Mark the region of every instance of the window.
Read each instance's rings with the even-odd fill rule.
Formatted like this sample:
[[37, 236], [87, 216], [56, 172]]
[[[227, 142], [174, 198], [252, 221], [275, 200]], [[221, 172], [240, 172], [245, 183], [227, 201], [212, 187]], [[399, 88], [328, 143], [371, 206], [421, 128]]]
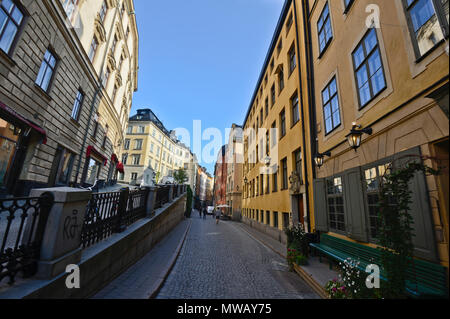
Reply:
[[256, 177], [256, 196], [260, 195], [259, 194], [259, 177]]
[[138, 126], [138, 133], [141, 134], [145, 133], [145, 126]]
[[283, 213], [283, 229], [289, 228], [290, 224], [290, 218], [289, 213]]
[[121, 11], [121, 15], [123, 16], [125, 12], [125, 2], [122, 2]]
[[98, 47], [98, 41], [96, 37], [94, 36], [92, 41], [91, 44], [89, 54], [89, 59], [91, 62], [91, 64], [94, 60], [95, 55]]
[[63, 3], [63, 7], [69, 20], [71, 20], [75, 11], [76, 5], [77, 7], [78, 0], [64, 0]]
[[103, 87], [106, 87], [109, 79], [110, 73], [110, 71], [108, 67], [107, 67], [105, 71], [105, 74], [104, 74], [102, 83]]
[[404, 0], [407, 13], [407, 16], [411, 31], [417, 57], [421, 57], [422, 56], [434, 47], [449, 34], [449, 0]]
[[133, 126], [128, 126], [127, 129], [127, 134], [132, 134], [133, 132]]
[[142, 150], [143, 141], [142, 139], [139, 139], [135, 140], [135, 148], [133, 149], [138, 150]]
[[10, 0], [2, 0], [0, 7], [0, 49], [7, 54], [9, 54], [13, 43], [17, 35], [23, 21], [23, 14], [19, 8]]
[[83, 102], [84, 98], [84, 94], [79, 90], [77, 93], [77, 95], [74, 104], [71, 117], [78, 122], [81, 111], [81, 109]]
[[300, 176], [300, 181], [302, 181], [302, 158], [301, 149], [298, 149], [295, 153], [294, 151], [295, 166], [295, 170], [298, 174], [299, 178]]
[[260, 174], [260, 195], [263, 195], [264, 193], [264, 181], [263, 174]]
[[125, 150], [129, 150], [130, 148], [130, 141], [131, 140], [127, 139], [126, 138], [125, 143], [123, 147]]
[[277, 46], [277, 54], [279, 55], [281, 51], [283, 46], [282, 40], [281, 38]]
[[43, 90], [47, 92], [49, 88], [51, 80], [52, 80], [56, 64], [56, 59], [54, 55], [48, 50], [47, 50], [45, 54], [35, 83]]
[[330, 229], [337, 231], [345, 232], [346, 228], [345, 228], [344, 205], [343, 192], [342, 177], [337, 177], [327, 181], [327, 201], [329, 217]]
[[100, 10], [100, 14], [99, 12], [100, 17], [100, 21], [103, 23], [108, 9], [106, 3], [106, 1], [103, 1], [101, 9]]
[[280, 114], [280, 139], [286, 135], [286, 120], [285, 111], [283, 108], [283, 110]]
[[369, 216], [368, 218], [369, 222], [369, 235], [371, 239], [376, 239], [379, 227], [379, 187], [382, 179], [385, 174], [389, 172], [390, 164], [385, 164], [365, 170], [364, 174], [366, 190], [366, 199]]
[[331, 41], [333, 37], [333, 35], [330, 16], [328, 2], [327, 2], [321, 14], [317, 23], [318, 34], [319, 40], [319, 49], [320, 55], [322, 55], [328, 45]]
[[128, 154], [126, 153], [122, 155], [122, 162], [125, 166], [127, 164]]
[[275, 85], [275, 83], [271, 88], [271, 99], [272, 105], [273, 107], [276, 101]]
[[265, 221], [267, 225], [270, 225], [271, 221], [270, 220], [270, 211], [266, 211], [266, 217]]
[[339, 104], [338, 94], [337, 89], [336, 78], [334, 77], [328, 85], [322, 92], [322, 97], [325, 127], [325, 134], [328, 134], [336, 128], [341, 124]]
[[154, 143], [151, 143], [150, 152], [153, 153], [154, 151]]
[[102, 148], [105, 148], [106, 146], [108, 135], [109, 127], [110, 126], [106, 125], [105, 130], [105, 132], [102, 144]]
[[114, 56], [115, 54], [115, 52], [118, 40], [117, 37], [117, 35], [114, 35], [113, 40], [113, 41], [110, 51], [111, 55]]
[[112, 96], [112, 102], [114, 103], [116, 99], [118, 89], [117, 85], [114, 85]]
[[377, 37], [375, 29], [371, 28], [353, 53], [354, 68], [358, 92], [360, 109], [364, 107], [380, 93], [380, 92], [386, 88], [386, 84]]
[[300, 118], [299, 117], [299, 104], [297, 92], [291, 99], [292, 120], [292, 126], [299, 122]]
[[269, 109], [269, 103], [268, 98], [266, 98], [265, 105], [265, 115], [266, 119], [268, 117]]
[[94, 125], [93, 136], [94, 140], [97, 134], [99, 122], [99, 115], [96, 113], [94, 116], [94, 122], [95, 124]]
[[141, 155], [133, 155], [133, 158], [132, 165], [139, 165], [140, 163]]
[[278, 212], [273, 212], [273, 226], [274, 228], [278, 228], [279, 227], [278, 224]]
[[138, 173], [131, 173], [131, 181], [136, 182], [138, 177]]
[[101, 163], [92, 158], [90, 158], [89, 161], [87, 173], [86, 182], [87, 184], [94, 185], [96, 180], [97, 180], [100, 175], [100, 173], [102, 165]]
[[276, 121], [274, 122], [273, 123], [271, 127], [272, 141], [272, 149], [277, 143], [277, 136]]
[[289, 76], [295, 70], [296, 66], [296, 53], [294, 45], [294, 43], [288, 53], [289, 59]]
[[284, 190], [288, 189], [288, 173], [287, 162], [287, 158], [286, 158], [281, 161], [282, 175], [282, 190]]
[[270, 174], [266, 174], [266, 194], [269, 194], [270, 192]]
[[70, 177], [75, 159], [75, 155], [62, 147], [58, 147], [57, 152], [55, 157], [55, 161], [57, 161], [58, 165], [58, 169], [56, 179], [56, 185], [69, 185]]
[[354, 0], [344, 0], [345, 10], [344, 9], [344, 14], [345, 14], [349, 11], [352, 4], [353, 4]]
[[286, 23], [286, 33], [288, 33], [293, 23], [293, 17], [292, 13], [291, 13], [288, 18], [288, 19]]
[[269, 156], [270, 150], [270, 139], [269, 130], [267, 130], [266, 133], [266, 137], [265, 150], [266, 148], [265, 152], [266, 156]]
[[284, 75], [283, 68], [281, 68], [278, 74], [278, 80], [279, 88], [279, 92], [281, 92], [284, 88], [285, 84], [284, 83]]

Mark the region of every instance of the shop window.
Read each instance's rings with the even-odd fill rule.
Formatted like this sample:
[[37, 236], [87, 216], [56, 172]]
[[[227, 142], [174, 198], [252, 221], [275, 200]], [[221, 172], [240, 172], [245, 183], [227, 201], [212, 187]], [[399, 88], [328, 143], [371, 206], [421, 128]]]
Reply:
[[88, 170], [87, 172], [86, 183], [92, 185], [94, 185], [96, 180], [99, 178], [101, 170], [102, 164], [102, 163], [93, 158], [89, 158]]

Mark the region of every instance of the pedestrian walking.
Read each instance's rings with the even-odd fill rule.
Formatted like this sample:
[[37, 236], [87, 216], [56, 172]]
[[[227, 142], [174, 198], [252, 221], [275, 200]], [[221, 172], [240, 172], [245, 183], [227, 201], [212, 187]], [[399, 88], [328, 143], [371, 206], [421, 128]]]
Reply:
[[206, 219], [207, 212], [206, 208], [203, 212], [203, 219]]
[[218, 224], [220, 219], [221, 213], [221, 212], [218, 208], [217, 211], [216, 209], [214, 213], [216, 220], [216, 224]]

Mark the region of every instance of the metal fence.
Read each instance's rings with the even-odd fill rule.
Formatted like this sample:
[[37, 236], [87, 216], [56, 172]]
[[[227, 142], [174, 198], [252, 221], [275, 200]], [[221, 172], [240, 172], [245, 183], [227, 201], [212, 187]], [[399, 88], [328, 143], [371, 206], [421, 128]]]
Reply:
[[168, 185], [166, 186], [159, 186], [157, 189], [157, 191], [155, 203], [155, 209], [161, 208], [163, 205], [169, 202], [170, 188], [170, 186]]
[[83, 248], [88, 247], [105, 239], [112, 235], [117, 230], [119, 222], [119, 213], [120, 192], [116, 192], [112, 193], [103, 193], [93, 194], [92, 197], [87, 206], [85, 217], [81, 234], [81, 241]]
[[9, 278], [8, 283], [10, 285], [14, 284], [16, 277], [21, 274], [25, 278], [33, 276], [37, 270], [37, 262], [40, 256], [40, 251], [45, 228], [50, 210], [53, 204], [53, 197], [49, 193], [42, 196], [34, 198], [13, 198], [0, 200], [0, 284], [5, 278]]

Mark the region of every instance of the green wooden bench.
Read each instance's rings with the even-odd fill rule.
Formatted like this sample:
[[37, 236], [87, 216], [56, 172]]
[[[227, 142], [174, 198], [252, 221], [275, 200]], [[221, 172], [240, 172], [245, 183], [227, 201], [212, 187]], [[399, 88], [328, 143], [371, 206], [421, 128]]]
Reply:
[[[375, 248], [362, 245], [325, 234], [321, 234], [320, 239], [320, 243], [310, 243], [310, 245], [315, 251], [319, 253], [320, 262], [322, 262], [322, 255], [330, 257], [330, 268], [332, 268], [331, 258], [339, 262], [343, 262], [349, 258], [360, 262], [359, 267], [360, 271], [365, 271], [367, 266], [371, 264], [381, 265], [381, 251]], [[406, 288], [408, 293], [414, 297], [448, 297], [448, 293], [446, 273], [446, 268], [441, 265], [415, 259], [413, 264], [407, 269], [407, 277]], [[386, 276], [381, 272], [380, 279], [386, 281]]]

